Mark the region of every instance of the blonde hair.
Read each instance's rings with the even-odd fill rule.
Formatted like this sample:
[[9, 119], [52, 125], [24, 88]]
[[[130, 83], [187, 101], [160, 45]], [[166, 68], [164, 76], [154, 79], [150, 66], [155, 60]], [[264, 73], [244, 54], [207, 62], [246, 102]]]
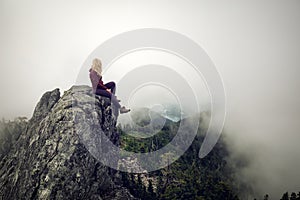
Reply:
[[96, 58], [95, 58], [92, 63], [92, 67], [91, 65], [92, 70], [96, 71], [96, 73], [100, 76], [102, 76], [102, 64], [100, 60]]

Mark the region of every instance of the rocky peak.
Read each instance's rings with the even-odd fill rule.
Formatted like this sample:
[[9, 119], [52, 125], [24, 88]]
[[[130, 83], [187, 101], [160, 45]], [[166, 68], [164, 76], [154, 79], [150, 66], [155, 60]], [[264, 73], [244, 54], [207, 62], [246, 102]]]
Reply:
[[45, 117], [51, 110], [53, 107], [57, 102], [60, 98], [60, 92], [58, 88], [54, 90], [46, 92], [42, 97], [35, 108], [32, 119], [41, 119]]
[[[134, 199], [127, 189], [120, 185], [117, 172], [105, 166], [93, 157], [82, 143], [79, 134], [85, 131], [85, 124], [89, 125], [93, 125], [93, 134], [105, 134], [113, 143], [117, 145], [119, 141], [119, 136], [117, 132], [116, 125], [118, 115], [118, 111], [114, 109], [107, 98], [93, 95], [92, 90], [89, 86], [74, 86], [61, 96], [58, 88], [43, 95], [36, 107], [33, 115], [23, 132], [11, 150], [0, 162], [0, 199]], [[81, 122], [82, 126], [74, 128], [74, 123]]]

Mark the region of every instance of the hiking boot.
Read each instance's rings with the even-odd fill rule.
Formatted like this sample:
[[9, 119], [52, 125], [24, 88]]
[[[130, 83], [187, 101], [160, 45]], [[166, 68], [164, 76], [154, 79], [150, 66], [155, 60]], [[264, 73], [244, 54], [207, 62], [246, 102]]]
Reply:
[[122, 114], [127, 113], [131, 110], [129, 109], [128, 109], [123, 106], [120, 108], [120, 113]]

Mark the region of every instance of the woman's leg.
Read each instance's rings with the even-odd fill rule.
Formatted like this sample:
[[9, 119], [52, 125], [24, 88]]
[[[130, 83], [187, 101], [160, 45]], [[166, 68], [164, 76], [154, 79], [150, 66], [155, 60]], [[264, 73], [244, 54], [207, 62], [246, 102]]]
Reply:
[[120, 103], [119, 102], [114, 94], [111, 94], [111, 100], [114, 104], [115, 105], [119, 108], [121, 107]]
[[109, 82], [105, 84], [106, 87], [110, 89], [111, 89], [111, 91], [114, 95], [116, 91], [116, 86], [115, 82], [111, 81], [113, 82]]
[[116, 98], [114, 94], [110, 93], [105, 90], [99, 89], [97, 89], [95, 94], [106, 97], [111, 99], [111, 102], [119, 108], [121, 107], [121, 106]]

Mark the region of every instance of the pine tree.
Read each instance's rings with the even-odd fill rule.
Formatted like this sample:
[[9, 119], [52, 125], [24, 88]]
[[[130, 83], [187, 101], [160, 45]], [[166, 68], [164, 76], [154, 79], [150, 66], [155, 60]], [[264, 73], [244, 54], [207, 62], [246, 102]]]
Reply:
[[291, 195], [290, 200], [297, 200], [297, 196], [295, 192], [292, 192]]
[[158, 177], [157, 190], [156, 192], [159, 197], [163, 192], [163, 185], [164, 185], [162, 177], [164, 175], [160, 174]]
[[297, 195], [297, 200], [300, 200], [300, 190]]
[[268, 200], [269, 199], [269, 195], [267, 193], [264, 197], [264, 200]]
[[138, 174], [137, 177], [137, 193], [138, 197], [143, 199], [143, 198], [145, 194], [145, 189], [146, 191], [145, 187], [142, 182], [141, 178], [141, 174]]
[[150, 178], [148, 181], [148, 189], [147, 187], [148, 196], [149, 198], [147, 199], [157, 199], [155, 198], [156, 196], [154, 192], [152, 182]]
[[285, 192], [280, 200], [289, 200], [289, 196], [287, 191], [286, 194]]
[[121, 177], [123, 185], [125, 185], [126, 186], [130, 184], [130, 182], [128, 178], [128, 176], [126, 172], [121, 172]]

